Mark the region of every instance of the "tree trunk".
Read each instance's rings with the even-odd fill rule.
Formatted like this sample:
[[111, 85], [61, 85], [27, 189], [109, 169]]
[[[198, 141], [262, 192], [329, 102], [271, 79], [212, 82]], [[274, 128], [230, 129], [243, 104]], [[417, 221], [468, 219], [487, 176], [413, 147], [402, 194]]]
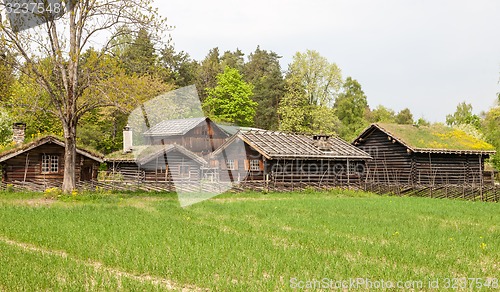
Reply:
[[64, 175], [62, 188], [63, 192], [68, 193], [76, 189], [76, 125], [64, 125], [65, 146], [64, 165]]

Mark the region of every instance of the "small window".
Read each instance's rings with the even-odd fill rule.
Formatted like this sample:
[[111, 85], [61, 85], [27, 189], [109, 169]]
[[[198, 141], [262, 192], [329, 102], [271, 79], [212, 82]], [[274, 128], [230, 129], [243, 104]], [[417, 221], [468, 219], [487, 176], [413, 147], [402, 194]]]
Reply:
[[226, 166], [227, 170], [235, 170], [235, 164], [233, 159], [229, 159], [224, 162], [226, 162]]
[[190, 166], [188, 165], [183, 165], [179, 166], [179, 173], [182, 174], [188, 174], [190, 171]]
[[353, 163], [350, 163], [349, 165], [348, 174], [356, 174], [357, 172], [357, 167], [356, 167], [357, 165]]
[[260, 162], [261, 161], [253, 159], [255, 160], [250, 160], [250, 170], [253, 171], [260, 171]]
[[59, 171], [59, 156], [55, 155], [42, 155], [42, 167], [41, 172], [46, 174], [49, 173], [58, 173]]

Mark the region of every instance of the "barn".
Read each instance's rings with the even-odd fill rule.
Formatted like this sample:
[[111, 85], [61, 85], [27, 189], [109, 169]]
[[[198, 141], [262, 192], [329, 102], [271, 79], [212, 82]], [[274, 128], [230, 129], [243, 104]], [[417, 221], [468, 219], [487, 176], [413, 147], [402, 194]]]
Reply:
[[352, 184], [359, 183], [364, 171], [366, 161], [371, 159], [370, 155], [339, 138], [323, 135], [311, 136], [263, 130], [252, 130], [244, 132], [240, 132], [232, 137], [211, 155], [211, 166], [220, 170], [219, 179], [223, 181], [260, 181], [286, 183], [314, 183], [334, 185]]
[[[0, 153], [0, 164], [2, 171], [2, 182], [6, 183], [25, 182], [31, 182], [43, 184], [50, 183], [55, 184], [62, 183], [64, 172], [64, 155], [65, 145], [63, 140], [54, 136], [48, 136], [42, 137], [28, 143], [21, 143], [17, 146], [11, 149]], [[99, 166], [103, 161], [103, 157], [99, 154], [90, 152], [77, 146], [76, 167], [76, 181], [89, 181], [97, 179]]]
[[460, 130], [441, 125], [423, 126], [388, 124], [373, 124], [366, 129], [353, 141], [353, 145], [370, 154], [374, 158], [367, 162], [366, 181], [370, 182], [388, 184], [399, 184], [412, 186], [417, 185], [476, 185], [485, 183], [483, 175], [485, 160], [495, 153], [493, 146], [481, 140], [471, 136]]

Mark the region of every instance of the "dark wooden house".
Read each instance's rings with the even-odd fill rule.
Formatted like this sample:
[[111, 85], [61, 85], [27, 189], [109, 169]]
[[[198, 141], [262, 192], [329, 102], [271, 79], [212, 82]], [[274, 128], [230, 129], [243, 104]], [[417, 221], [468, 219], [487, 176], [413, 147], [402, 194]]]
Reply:
[[167, 182], [174, 180], [198, 181], [201, 177], [201, 168], [207, 164], [204, 159], [180, 145], [174, 144], [168, 145], [154, 145], [143, 147], [143, 149], [137, 149], [133, 152], [125, 153], [121, 151], [113, 153], [106, 158], [106, 162], [108, 166], [108, 173], [111, 179], [129, 181], [154, 182]]
[[338, 137], [320, 136], [310, 136], [270, 131], [259, 130], [257, 131], [252, 130], [237, 133], [211, 155], [211, 167], [219, 168], [219, 179], [223, 181], [262, 181], [284, 183], [321, 183], [335, 185], [358, 183], [364, 171], [366, 160], [372, 159], [367, 153], [351, 145]]
[[206, 155], [212, 152], [223, 144], [229, 135], [208, 118], [203, 117], [201, 118], [194, 118], [171, 120], [165, 120], [155, 125], [142, 134], [151, 145], [166, 145], [175, 144], [180, 145], [190, 151], [195, 153], [200, 156]]
[[[2, 179], [3, 183], [20, 182], [51, 183], [62, 183], [64, 171], [64, 157], [65, 143], [60, 139], [53, 136], [46, 136], [29, 143], [23, 143], [12, 149], [0, 153], [0, 164], [2, 171]], [[76, 181], [90, 181], [97, 178], [100, 163], [103, 162], [103, 158], [100, 154], [94, 153], [77, 147], [76, 166]]]
[[443, 125], [421, 126], [386, 124], [373, 124], [365, 130], [352, 143], [360, 149], [369, 153], [374, 158], [367, 162], [366, 181], [371, 182], [388, 184], [419, 185], [465, 184], [469, 185], [482, 184], [485, 159], [495, 153], [494, 147], [485, 142], [471, 136], [460, 130], [447, 127]]

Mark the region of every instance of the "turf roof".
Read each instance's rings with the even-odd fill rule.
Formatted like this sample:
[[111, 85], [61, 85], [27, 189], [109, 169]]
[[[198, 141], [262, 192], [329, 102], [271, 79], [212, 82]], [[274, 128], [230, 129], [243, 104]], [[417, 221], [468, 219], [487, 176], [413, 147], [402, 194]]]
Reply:
[[433, 149], [458, 150], [491, 151], [495, 150], [494, 146], [486, 142], [465, 133], [464, 131], [448, 127], [441, 124], [436, 124], [429, 126], [420, 126], [393, 124], [377, 124], [377, 126], [393, 136], [393, 137], [414, 149]]

